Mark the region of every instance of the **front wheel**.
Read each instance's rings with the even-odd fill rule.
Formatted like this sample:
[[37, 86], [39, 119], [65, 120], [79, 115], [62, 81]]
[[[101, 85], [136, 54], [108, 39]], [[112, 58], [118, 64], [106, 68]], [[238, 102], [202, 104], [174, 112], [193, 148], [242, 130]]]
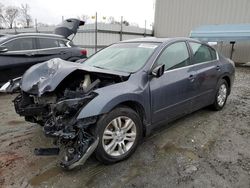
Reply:
[[214, 110], [220, 110], [225, 106], [229, 92], [229, 88], [227, 82], [223, 79], [219, 81], [217, 87], [216, 95], [215, 100], [212, 106]]
[[108, 164], [114, 163], [125, 159], [132, 155], [136, 149], [142, 136], [142, 124], [140, 119], [137, 113], [133, 110], [129, 108], [125, 107], [118, 107], [113, 110], [109, 113], [101, 117], [97, 123], [96, 128], [96, 133], [99, 137], [99, 142], [97, 148], [95, 152], [96, 158], [103, 163]]

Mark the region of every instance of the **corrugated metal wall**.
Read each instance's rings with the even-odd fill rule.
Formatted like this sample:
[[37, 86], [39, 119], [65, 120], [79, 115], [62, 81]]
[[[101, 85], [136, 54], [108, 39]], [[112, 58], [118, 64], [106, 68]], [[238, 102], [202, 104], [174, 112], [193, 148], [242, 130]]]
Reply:
[[[98, 50], [113, 43], [120, 41], [120, 36], [121, 26], [118, 24], [110, 24], [98, 23], [97, 27], [98, 29], [97, 38], [97, 42]], [[78, 32], [74, 38], [73, 41], [76, 45], [82, 46], [88, 50], [88, 55], [95, 53], [95, 24], [87, 24], [79, 28]], [[151, 36], [152, 34], [152, 30], [146, 30], [143, 28], [128, 26], [123, 25], [122, 30], [122, 40], [126, 40], [130, 39], [139, 38], [146, 36]], [[14, 29], [10, 29], [0, 30], [0, 34], [2, 33], [6, 34], [6, 33], [10, 34], [19, 33], [30, 33], [34, 32], [47, 33], [53, 33], [55, 27], [39, 27], [36, 32], [36, 28], [30, 28]]]
[[[155, 17], [154, 30], [155, 36], [160, 37], [188, 36], [191, 30], [201, 25], [218, 24], [229, 24], [250, 23], [250, 0], [156, 0], [155, 13]], [[236, 43], [235, 48], [235, 52], [233, 58], [234, 61], [239, 62], [243, 62], [250, 61], [250, 41], [248, 42], [240, 43]], [[222, 53], [228, 57], [230, 49], [230, 45], [226, 44], [228, 45], [223, 45]]]

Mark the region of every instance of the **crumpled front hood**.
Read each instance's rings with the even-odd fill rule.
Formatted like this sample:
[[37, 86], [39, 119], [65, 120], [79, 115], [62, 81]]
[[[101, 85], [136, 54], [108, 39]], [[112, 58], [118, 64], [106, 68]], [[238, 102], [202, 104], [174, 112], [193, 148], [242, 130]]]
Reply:
[[56, 59], [52, 59], [43, 63], [40, 63], [33, 66], [26, 71], [22, 78], [21, 87], [22, 90], [29, 93], [34, 94], [38, 94], [39, 96], [48, 91], [52, 91], [65, 77], [75, 70], [76, 70], [79, 65], [80, 64], [65, 61], [61, 59], [57, 58]]
[[129, 76], [129, 74], [128, 73], [124, 73], [108, 70], [99, 69], [94, 67], [86, 66], [83, 64], [75, 63], [67, 61], [57, 58], [49, 60], [43, 63], [40, 63], [33, 66], [26, 71], [22, 78], [21, 85], [21, 90], [28, 93], [33, 94], [40, 96], [46, 92], [50, 92], [55, 90], [57, 86], [61, 83], [62, 80], [68, 76], [68, 75], [76, 70], [82, 70], [88, 72], [93, 72], [109, 74], [125, 76]]

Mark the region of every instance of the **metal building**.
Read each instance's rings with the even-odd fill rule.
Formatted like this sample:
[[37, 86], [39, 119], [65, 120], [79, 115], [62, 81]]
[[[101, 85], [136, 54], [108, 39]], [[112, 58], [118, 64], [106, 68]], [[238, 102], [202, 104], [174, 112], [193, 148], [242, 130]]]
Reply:
[[[156, 0], [155, 11], [154, 33], [156, 37], [166, 37], [185, 36], [189, 36], [190, 31], [202, 25], [223, 24], [239, 24], [250, 23], [250, 0]], [[235, 43], [235, 50], [233, 60], [237, 62], [243, 62], [250, 61], [250, 41], [244, 41], [246, 42]], [[223, 45], [222, 53], [229, 58], [230, 45], [229, 43]]]

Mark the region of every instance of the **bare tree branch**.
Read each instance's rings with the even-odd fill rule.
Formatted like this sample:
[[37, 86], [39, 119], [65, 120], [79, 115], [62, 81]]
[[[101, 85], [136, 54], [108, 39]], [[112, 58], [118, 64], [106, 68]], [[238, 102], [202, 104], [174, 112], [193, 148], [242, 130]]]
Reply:
[[4, 6], [1, 2], [0, 4], [0, 28], [3, 28], [3, 25], [5, 21], [4, 16]]
[[9, 26], [10, 30], [11, 29], [13, 28], [13, 24], [16, 18], [18, 17], [19, 13], [19, 8], [14, 6], [8, 6], [7, 8], [6, 6], [4, 17], [5, 21]]
[[20, 13], [21, 13], [20, 17], [21, 15], [21, 19], [24, 23], [25, 21], [25, 27], [30, 27], [30, 25], [32, 21], [31, 15], [29, 14], [30, 6], [27, 4], [21, 4]]
[[90, 18], [90, 16], [83, 14], [83, 15], [76, 17], [79, 19], [85, 21], [85, 23], [88, 23]]

